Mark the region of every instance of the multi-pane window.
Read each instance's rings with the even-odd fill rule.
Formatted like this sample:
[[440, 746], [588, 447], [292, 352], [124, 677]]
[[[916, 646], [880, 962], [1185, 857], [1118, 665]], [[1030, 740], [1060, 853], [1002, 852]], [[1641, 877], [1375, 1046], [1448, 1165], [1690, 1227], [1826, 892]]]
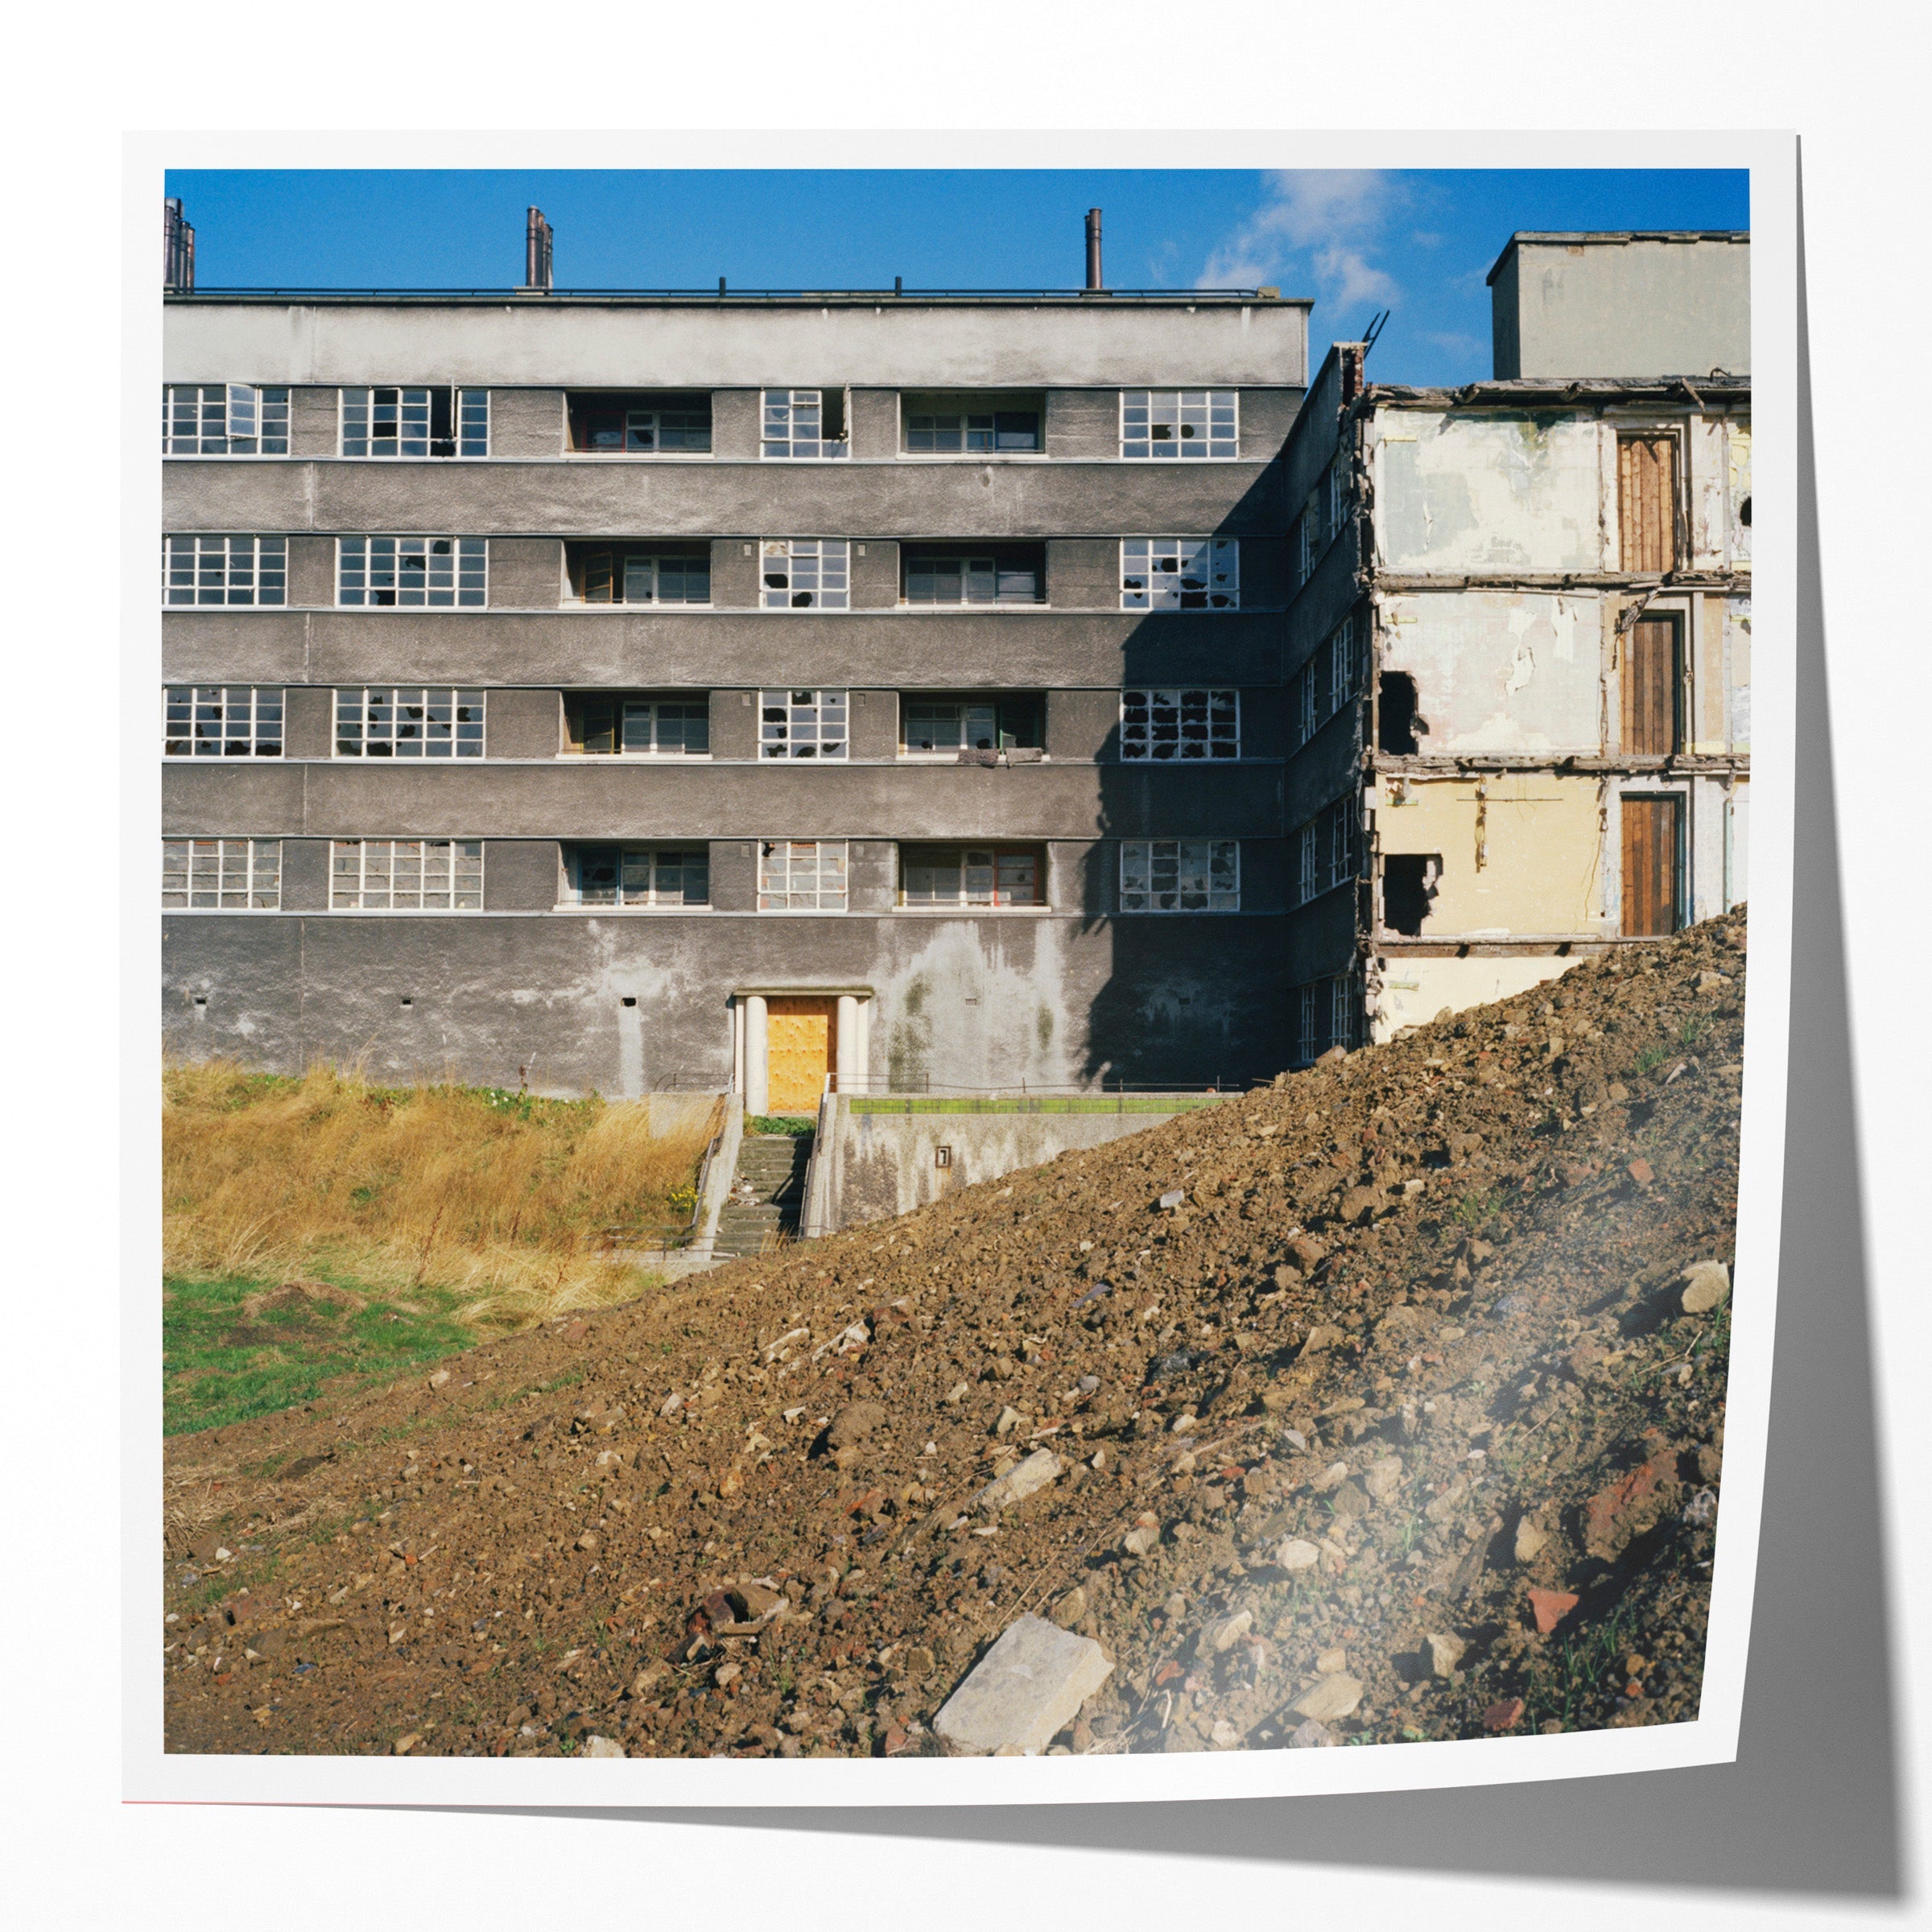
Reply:
[[906, 601], [914, 605], [952, 605], [1035, 603], [1040, 601], [1040, 573], [1036, 559], [1026, 555], [970, 556], [963, 555], [923, 553], [908, 550], [905, 557]]
[[803, 690], [764, 691], [761, 694], [760, 757], [764, 758], [844, 759], [847, 754], [848, 703], [846, 691]]
[[633, 551], [594, 550], [584, 554], [581, 566], [581, 596], [585, 603], [642, 605], [708, 605], [711, 600], [711, 562], [708, 552], [670, 554]]
[[211, 757], [281, 757], [283, 753], [283, 690], [280, 687], [191, 686], [167, 687], [165, 698], [164, 755], [170, 758]]
[[163, 539], [164, 602], [169, 606], [284, 605], [287, 595], [287, 539], [282, 535], [171, 535]]
[[762, 455], [766, 458], [842, 457], [848, 453], [841, 391], [814, 389], [767, 389], [762, 392]]
[[1238, 455], [1238, 393], [1233, 390], [1129, 390], [1121, 391], [1121, 452], [1125, 458], [1232, 458]]
[[442, 386], [344, 388], [341, 392], [341, 453], [345, 456], [389, 457], [484, 457], [489, 455], [489, 390]]
[[775, 840], [760, 843], [758, 868], [758, 906], [760, 910], [844, 911], [848, 902], [848, 856], [844, 840]]
[[1359, 694], [1366, 670], [1367, 641], [1365, 618], [1358, 610], [1318, 646], [1294, 681], [1291, 689], [1291, 706], [1299, 744], [1306, 744], [1324, 722], [1352, 704]]
[[1039, 701], [1031, 698], [909, 697], [901, 700], [902, 750], [909, 757], [956, 758], [962, 750], [994, 753], [1022, 747], [1038, 749], [1041, 741]]
[[1360, 1042], [1360, 1001], [1353, 974], [1344, 973], [1305, 983], [1297, 989], [1297, 1059], [1302, 1063], [1311, 1062], [1337, 1044], [1349, 1051]]
[[1044, 904], [1044, 855], [1038, 846], [912, 846], [902, 848], [902, 903], [909, 906], [1036, 906]]
[[1232, 840], [1125, 840], [1121, 848], [1120, 903], [1121, 912], [1238, 911], [1240, 876], [1238, 841]]
[[1129, 609], [1234, 609], [1239, 604], [1238, 539], [1171, 538], [1128, 538], [1121, 543], [1121, 608]]
[[1037, 453], [1040, 448], [1039, 419], [1037, 411], [917, 411], [908, 414], [906, 427], [906, 448], [912, 454], [996, 454]]
[[1355, 877], [1357, 867], [1359, 807], [1354, 796], [1345, 796], [1332, 803], [1299, 828], [1297, 836], [1297, 882], [1298, 902], [1304, 903]]
[[164, 910], [275, 910], [279, 909], [280, 841], [243, 838], [164, 839], [162, 904]]
[[1122, 692], [1121, 755], [1124, 759], [1157, 761], [1232, 759], [1239, 757], [1239, 696], [1234, 689], [1142, 688]]
[[850, 543], [847, 539], [766, 539], [762, 545], [762, 601], [764, 609], [849, 609]]
[[709, 903], [708, 857], [707, 848], [595, 844], [576, 847], [568, 856], [568, 866], [571, 903], [588, 906], [703, 906]]
[[227, 384], [166, 386], [163, 400], [163, 453], [169, 455], [215, 455], [287, 456], [289, 451], [289, 390], [230, 382]]
[[686, 757], [708, 755], [709, 706], [708, 699], [661, 700], [616, 695], [595, 695], [568, 700], [572, 748], [589, 754], [650, 757]]
[[332, 840], [330, 904], [332, 910], [451, 910], [482, 909], [483, 847], [481, 840]]
[[336, 755], [341, 757], [424, 758], [480, 758], [484, 755], [485, 699], [481, 690], [448, 687], [384, 687], [338, 688], [335, 692]]
[[586, 453], [604, 455], [708, 454], [712, 448], [712, 419], [708, 402], [672, 407], [632, 406], [622, 402], [573, 402], [570, 411], [572, 449]]
[[481, 607], [486, 602], [487, 541], [479, 538], [371, 536], [338, 539], [338, 605], [348, 606], [398, 607]]

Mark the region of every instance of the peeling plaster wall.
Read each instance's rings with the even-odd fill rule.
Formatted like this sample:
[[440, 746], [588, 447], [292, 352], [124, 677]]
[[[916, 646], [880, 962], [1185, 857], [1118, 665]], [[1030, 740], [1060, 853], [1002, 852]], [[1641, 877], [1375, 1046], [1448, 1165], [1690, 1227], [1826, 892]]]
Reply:
[[1500, 415], [1411, 409], [1381, 409], [1369, 427], [1368, 460], [1375, 489], [1379, 567], [1394, 572], [1517, 570], [1530, 572], [1596, 571], [1606, 568], [1607, 541], [1604, 432], [1595, 419], [1571, 414]]
[[1749, 753], [1751, 741], [1752, 632], [1752, 599], [1734, 597], [1725, 599], [1724, 622], [1725, 650], [1728, 668], [1728, 734], [1732, 750], [1740, 754]]
[[[1440, 854], [1443, 868], [1421, 938], [1519, 935], [1594, 936], [1604, 929], [1603, 836], [1597, 780], [1539, 772], [1406, 782], [1406, 802], [1393, 802], [1397, 782], [1385, 776], [1379, 788], [1376, 831], [1381, 854]], [[1485, 847], [1485, 863], [1476, 862], [1479, 840]]]
[[1558, 976], [1575, 962], [1551, 955], [1464, 959], [1394, 956], [1387, 957], [1381, 977], [1379, 997], [1371, 1016], [1373, 1041], [1384, 1042], [1402, 1027], [1428, 1023], [1446, 1009], [1454, 1013], [1504, 999]]
[[1378, 599], [1382, 671], [1409, 673], [1418, 692], [1418, 750], [1425, 754], [1472, 752], [1591, 753], [1600, 747], [1602, 707], [1600, 599], [1596, 597], [1500, 591], [1388, 595]]

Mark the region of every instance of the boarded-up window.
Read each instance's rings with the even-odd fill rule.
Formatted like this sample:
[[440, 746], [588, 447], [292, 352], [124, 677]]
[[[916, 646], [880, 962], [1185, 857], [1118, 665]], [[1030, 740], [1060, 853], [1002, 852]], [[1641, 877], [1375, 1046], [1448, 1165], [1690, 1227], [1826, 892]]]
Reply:
[[1676, 931], [1680, 925], [1678, 900], [1681, 800], [1677, 797], [1624, 795], [1621, 800], [1622, 834], [1622, 932], [1628, 937], [1659, 936]]
[[1665, 572], [1676, 568], [1676, 439], [1671, 433], [1620, 436], [1618, 441], [1620, 558], [1624, 572]]
[[1668, 617], [1644, 618], [1633, 625], [1625, 639], [1622, 679], [1623, 748], [1627, 753], [1669, 757], [1679, 749], [1679, 705], [1682, 654], [1678, 620]]

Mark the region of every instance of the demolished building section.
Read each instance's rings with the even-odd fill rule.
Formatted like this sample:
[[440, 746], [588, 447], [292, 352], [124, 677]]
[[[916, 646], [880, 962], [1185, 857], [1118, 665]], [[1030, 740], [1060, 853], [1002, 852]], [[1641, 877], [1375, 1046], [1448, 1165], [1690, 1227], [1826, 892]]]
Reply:
[[[1752, 430], [1748, 375], [1703, 366], [1692, 374], [1514, 378], [1435, 390], [1365, 383], [1365, 344], [1336, 344], [1316, 378], [1287, 454], [1291, 568], [1300, 582], [1288, 617], [1291, 745], [1286, 811], [1295, 904], [1289, 970], [1298, 1059], [1364, 1042], [1550, 978], [1576, 956], [1669, 933], [1742, 902], [1748, 857]], [[1496, 301], [1529, 306], [1517, 242], [1512, 242]], [[1591, 237], [1534, 237], [1542, 246], [1586, 257]], [[1511, 339], [1534, 345], [1537, 316], [1513, 320]], [[1727, 246], [1710, 272], [1729, 286], [1736, 252]], [[1667, 237], [1680, 253], [1707, 246], [1709, 238]]]

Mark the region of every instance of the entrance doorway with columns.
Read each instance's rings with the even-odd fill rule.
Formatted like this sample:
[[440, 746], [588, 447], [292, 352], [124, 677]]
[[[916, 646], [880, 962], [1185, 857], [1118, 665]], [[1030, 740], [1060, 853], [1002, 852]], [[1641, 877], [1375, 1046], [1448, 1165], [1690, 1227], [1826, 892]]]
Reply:
[[738, 990], [733, 997], [734, 1079], [747, 1113], [754, 1115], [815, 1114], [828, 1084], [843, 1093], [865, 1090], [871, 989], [774, 988]]

